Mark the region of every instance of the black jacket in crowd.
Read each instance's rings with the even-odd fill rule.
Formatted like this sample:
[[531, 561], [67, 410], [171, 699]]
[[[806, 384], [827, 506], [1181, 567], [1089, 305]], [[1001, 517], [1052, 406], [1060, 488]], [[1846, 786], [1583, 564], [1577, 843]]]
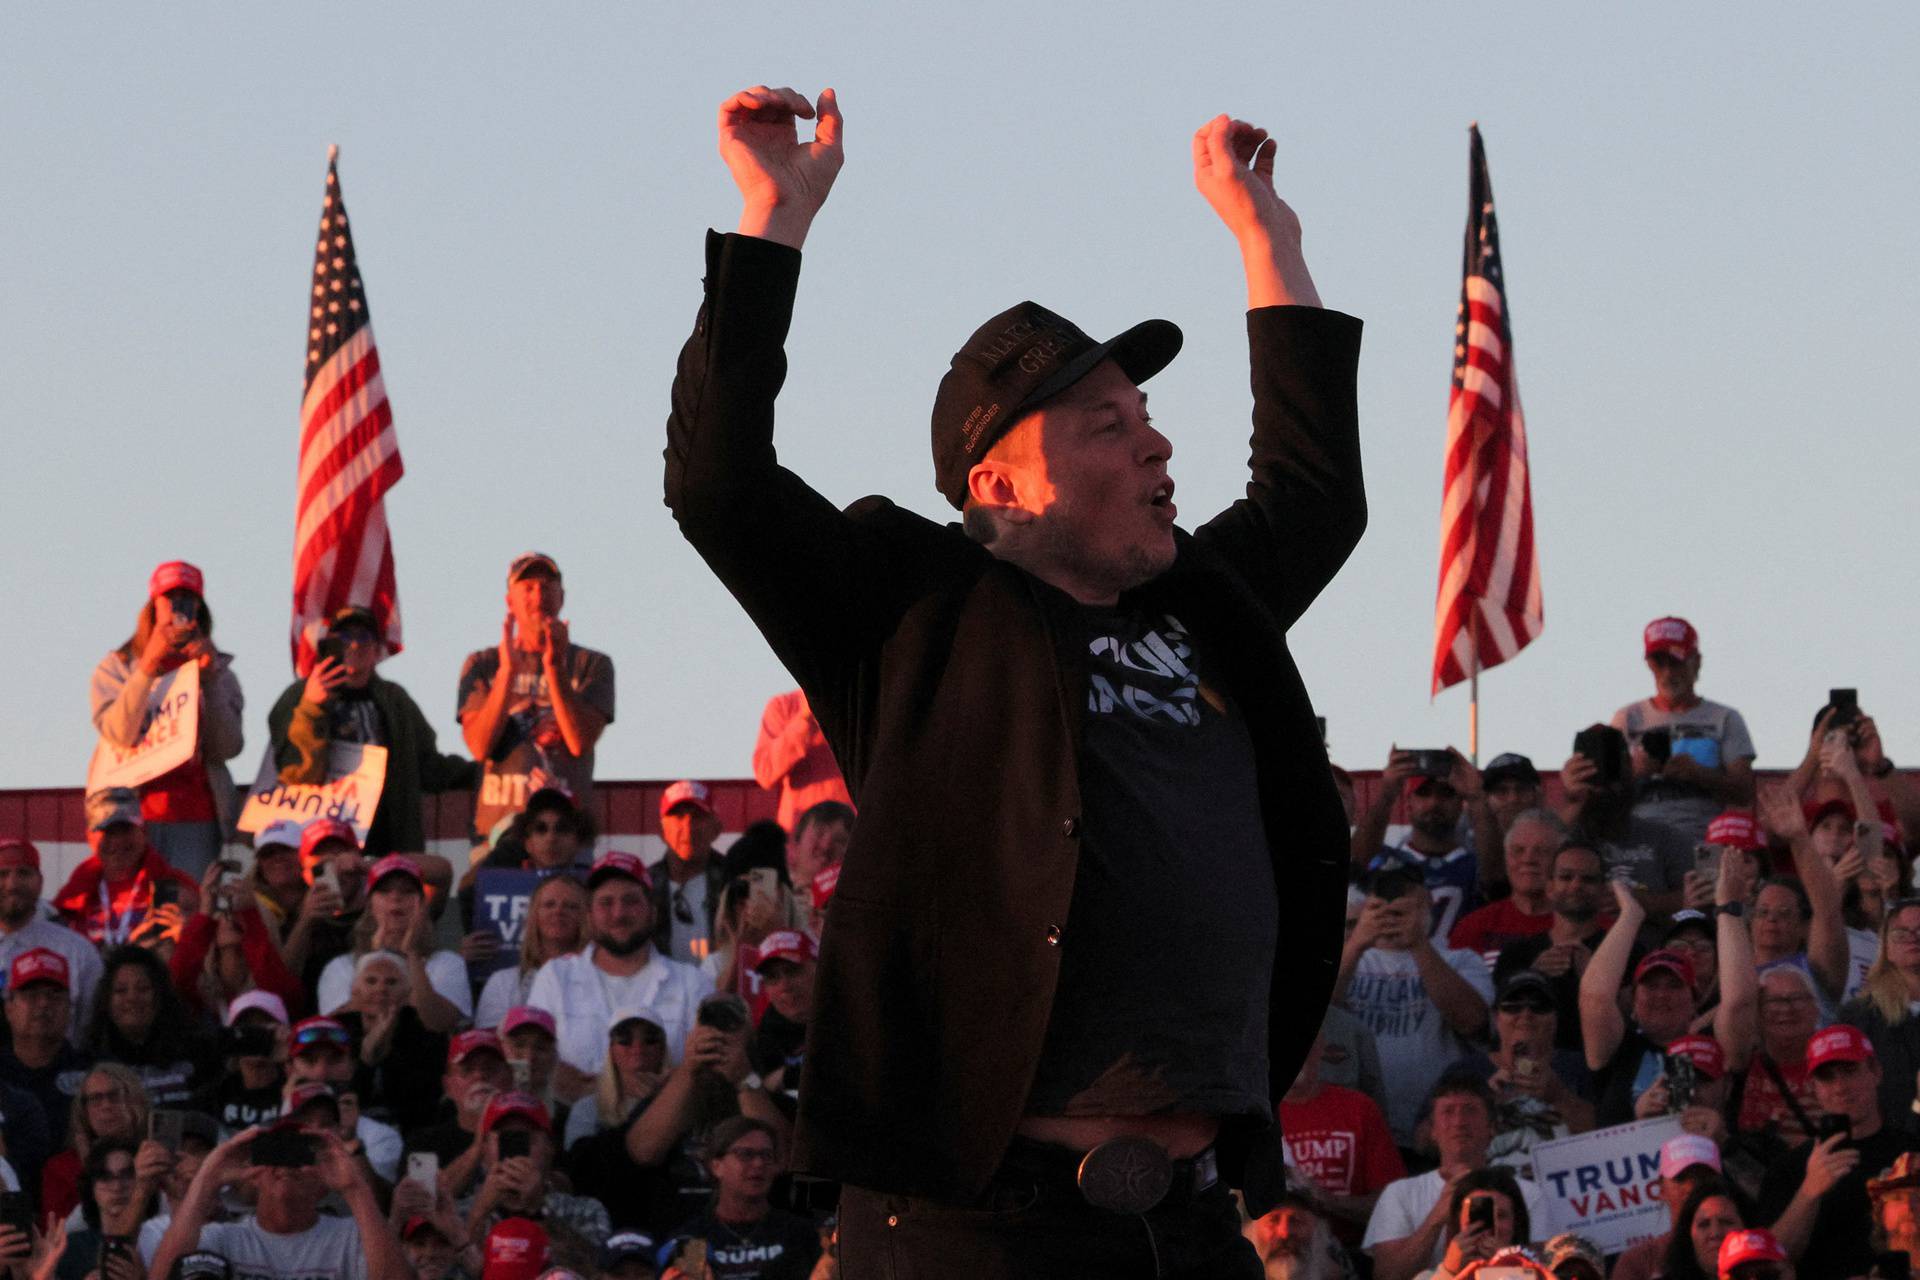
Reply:
[[[778, 463], [771, 435], [801, 254], [752, 237], [709, 235], [704, 304], [677, 366], [666, 450], [665, 498], [686, 537], [745, 609], [807, 695], [861, 812], [826, 928], [796, 1138], [795, 1169], [880, 1191], [966, 1202], [983, 1191], [1022, 1117], [1047, 1027], [1077, 866], [1080, 801], [1077, 768], [1087, 677], [1073, 600], [963, 535], [875, 497], [841, 511]], [[1248, 314], [1254, 406], [1248, 495], [1192, 533], [1178, 532], [1175, 566], [1123, 602], [1177, 615], [1242, 711], [1253, 741], [1282, 914], [1271, 981], [1270, 1086], [1276, 1100], [1291, 1082], [1327, 1007], [1343, 939], [1348, 830], [1308, 698], [1285, 635], [1347, 558], [1366, 524], [1355, 391], [1359, 321], [1313, 308], [1272, 307]], [[1261, 1213], [1280, 1187], [1278, 1129], [1241, 1122], [1220, 1135], [1222, 1170]]]

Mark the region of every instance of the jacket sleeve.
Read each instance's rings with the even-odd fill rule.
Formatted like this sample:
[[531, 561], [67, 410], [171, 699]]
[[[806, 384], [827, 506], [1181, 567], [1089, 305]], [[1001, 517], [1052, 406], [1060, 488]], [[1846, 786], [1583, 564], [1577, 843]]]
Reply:
[[801, 259], [798, 251], [757, 238], [709, 233], [704, 301], [676, 369], [665, 451], [665, 500], [682, 532], [748, 614], [799, 683], [809, 688], [832, 687], [837, 673], [857, 662], [903, 608], [899, 590], [919, 551], [869, 522], [851, 518], [779, 463], [773, 443], [774, 402], [786, 375], [785, 339], [790, 324]]
[[137, 742], [143, 727], [152, 678], [136, 663], [128, 663], [116, 653], [110, 653], [96, 668], [90, 685], [90, 695], [92, 720], [100, 736], [115, 746], [126, 748]]
[[404, 709], [403, 713], [411, 723], [410, 735], [415, 747], [421, 790], [427, 793], [436, 794], [471, 786], [476, 779], [476, 764], [463, 756], [439, 753], [437, 735], [409, 694], [397, 685], [392, 685]]
[[233, 759], [240, 754], [244, 746], [243, 726], [244, 696], [227, 657], [222, 654], [214, 673], [204, 684], [201, 700], [200, 753], [203, 759], [217, 763]]
[[1358, 431], [1356, 384], [1361, 322], [1352, 317], [1319, 308], [1290, 306], [1260, 308], [1247, 313], [1254, 413], [1247, 495], [1195, 532], [1198, 542], [1230, 561], [1268, 603], [1283, 626], [1291, 627], [1333, 577], [1359, 541], [1367, 518]]
[[278, 947], [272, 939], [264, 917], [259, 911], [236, 912], [236, 919], [242, 930], [242, 953], [257, 987], [279, 996], [285, 1006], [297, 1019], [310, 1003], [305, 989], [288, 967]]
[[303, 701], [304, 681], [295, 681], [283, 693], [269, 713], [268, 726], [272, 758], [280, 783], [317, 785], [325, 781], [328, 746], [324, 711]]
[[[191, 1008], [198, 1010], [204, 1008], [200, 985], [200, 978], [216, 937], [217, 922], [207, 914], [197, 913], [187, 919], [169, 960], [169, 966], [174, 988]], [[223, 1011], [213, 1010], [216, 1016]]]

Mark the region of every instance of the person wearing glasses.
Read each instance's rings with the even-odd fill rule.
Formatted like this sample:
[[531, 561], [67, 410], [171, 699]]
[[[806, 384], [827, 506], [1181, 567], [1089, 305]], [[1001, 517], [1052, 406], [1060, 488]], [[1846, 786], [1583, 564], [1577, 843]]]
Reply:
[[1452, 1068], [1484, 1080], [1496, 1096], [1495, 1135], [1488, 1154], [1492, 1163], [1529, 1168], [1535, 1143], [1592, 1130], [1595, 1122], [1592, 1076], [1578, 1051], [1558, 1048], [1558, 1007], [1549, 978], [1535, 970], [1521, 970], [1507, 977], [1498, 987], [1493, 1006], [1494, 1047], [1486, 1054], [1477, 1054]]
[[749, 1116], [739, 1116], [716, 1125], [709, 1139], [707, 1164], [714, 1188], [708, 1208], [678, 1228], [665, 1252], [676, 1256], [688, 1241], [705, 1241], [708, 1265], [713, 1274], [743, 1280], [806, 1280], [821, 1252], [818, 1231], [809, 1220], [770, 1205], [771, 1185], [783, 1167], [782, 1146], [771, 1124]]
[[387, 750], [385, 783], [362, 849], [373, 860], [398, 851], [416, 856], [427, 881], [444, 893], [451, 884], [451, 868], [444, 858], [426, 854], [421, 795], [471, 787], [475, 773], [472, 761], [439, 751], [435, 732], [405, 688], [378, 676], [376, 666], [386, 656], [376, 615], [364, 606], [349, 606], [332, 615], [316, 661], [304, 677], [287, 686], [269, 714], [270, 745], [282, 784], [319, 784], [328, 780], [328, 756], [334, 742], [377, 745]]
[[1920, 896], [1891, 902], [1880, 927], [1880, 948], [1860, 994], [1841, 1009], [1842, 1020], [1861, 1029], [1871, 1041], [1882, 1067], [1881, 1102], [1883, 1114], [1907, 1115], [1916, 1101], [1916, 1081], [1920, 1079]]

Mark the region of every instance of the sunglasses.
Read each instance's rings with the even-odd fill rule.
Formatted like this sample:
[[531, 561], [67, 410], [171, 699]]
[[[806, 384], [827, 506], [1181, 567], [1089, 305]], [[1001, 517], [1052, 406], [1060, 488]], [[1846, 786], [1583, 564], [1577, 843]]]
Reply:
[[99, 1183], [112, 1183], [133, 1182], [136, 1176], [134, 1167], [130, 1164], [125, 1166], [105, 1170], [96, 1175], [94, 1182]]
[[629, 1026], [616, 1029], [609, 1034], [611, 1043], [624, 1046], [640, 1045], [647, 1046], [662, 1044], [665, 1040], [664, 1032], [654, 1028]]
[[1555, 1006], [1550, 1002], [1538, 999], [1504, 1000], [1497, 1005], [1499, 1012], [1511, 1014], [1530, 1013], [1542, 1015], [1555, 1012]]

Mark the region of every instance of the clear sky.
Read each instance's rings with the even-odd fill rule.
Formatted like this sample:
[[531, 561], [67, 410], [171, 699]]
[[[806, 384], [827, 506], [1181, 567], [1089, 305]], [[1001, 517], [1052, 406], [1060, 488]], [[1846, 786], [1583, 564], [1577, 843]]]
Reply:
[[1189, 523], [1230, 500], [1243, 480], [1248, 401], [1238, 258], [1190, 182], [1189, 135], [1222, 109], [1270, 127], [1323, 299], [1367, 320], [1359, 388], [1373, 523], [1354, 558], [1294, 633], [1294, 648], [1342, 763], [1375, 768], [1390, 744], [1465, 743], [1465, 693], [1427, 699], [1447, 386], [1466, 194], [1467, 122], [1481, 122], [1498, 202], [1544, 569], [1545, 635], [1484, 681], [1484, 752], [1518, 748], [1557, 765], [1577, 728], [1648, 690], [1638, 632], [1656, 614], [1684, 613], [1703, 634], [1703, 693], [1745, 710], [1765, 765], [1796, 760], [1829, 685], [1856, 685], [1898, 762], [1920, 765], [1920, 714], [1907, 651], [1914, 630], [1914, 371], [1920, 334], [1919, 9], [1912, 5], [1301, 5], [1237, 4], [699, 5], [10, 5], [0, 21], [6, 196], [0, 203], [0, 509], [4, 532], [0, 786], [78, 785], [92, 744], [85, 690], [94, 663], [128, 634], [154, 562], [194, 560], [249, 700], [243, 777], [257, 765], [266, 710], [290, 677], [286, 642], [305, 295], [329, 142], [342, 145], [341, 172], [408, 475], [389, 499], [408, 645], [384, 670], [411, 690], [451, 749], [456, 672], [466, 651], [497, 642], [507, 561], [534, 546], [563, 564], [575, 638], [616, 658], [619, 714], [599, 753], [602, 778], [744, 774], [762, 700], [789, 683], [756, 633], [679, 537], [658, 496], [669, 378], [698, 301], [703, 228], [730, 226], [739, 205], [713, 145], [716, 104], [752, 82], [839, 88], [847, 118], [847, 166], [808, 246], [779, 433], [784, 459], [840, 502], [878, 491], [937, 516], [926, 435], [933, 389], [954, 347], [984, 317], [1029, 296], [1104, 334], [1154, 314], [1185, 327], [1187, 350], [1151, 387]]

